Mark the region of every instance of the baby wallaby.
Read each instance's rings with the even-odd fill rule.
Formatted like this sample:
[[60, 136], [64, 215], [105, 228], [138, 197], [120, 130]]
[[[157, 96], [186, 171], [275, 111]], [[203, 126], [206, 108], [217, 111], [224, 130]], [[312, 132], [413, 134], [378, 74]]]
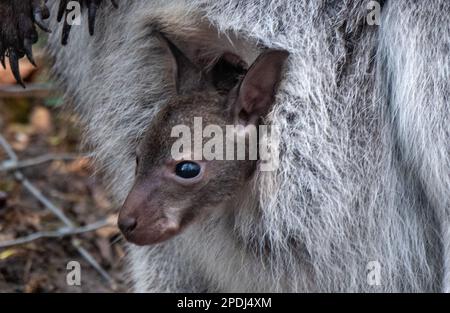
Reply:
[[224, 129], [228, 125], [257, 126], [271, 109], [282, 74], [284, 64], [288, 56], [288, 52], [280, 50], [264, 50], [235, 85], [223, 88], [213, 70], [205, 71], [200, 69], [189, 60], [178, 47], [160, 33], [161, 42], [167, 50], [173, 95], [166, 106], [160, 111], [147, 130], [138, 147], [136, 154], [137, 161], [135, 182], [120, 212], [118, 225], [128, 241], [140, 245], [147, 245], [161, 242], [178, 234], [189, 225], [208, 215], [213, 210], [222, 210], [228, 207], [252, 176], [257, 168], [257, 160], [234, 160], [196, 158], [190, 150], [175, 158], [173, 154], [173, 148], [178, 139], [172, 136], [175, 128], [183, 125], [194, 132], [194, 119], [201, 117], [203, 125], [212, 125]]

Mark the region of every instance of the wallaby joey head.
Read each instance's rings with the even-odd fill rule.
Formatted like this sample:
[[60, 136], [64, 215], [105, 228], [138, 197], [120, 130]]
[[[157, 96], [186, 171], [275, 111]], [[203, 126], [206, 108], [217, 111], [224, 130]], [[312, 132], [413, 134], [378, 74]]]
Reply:
[[[222, 158], [211, 160], [195, 156], [195, 142], [187, 141], [192, 148], [177, 158], [173, 157], [173, 149], [179, 139], [173, 137], [174, 130], [181, 125], [194, 134], [194, 120], [201, 117], [202, 125], [225, 130], [227, 125], [242, 125], [244, 129], [250, 125], [257, 126], [271, 109], [288, 55], [287, 51], [266, 49], [243, 74], [230, 86], [230, 77], [223, 74], [223, 63], [218, 68], [207, 71], [200, 69], [189, 60], [176, 45], [161, 34], [157, 34], [167, 52], [168, 68], [173, 94], [167, 105], [154, 118], [139, 145], [136, 154], [137, 161], [135, 182], [121, 210], [119, 217], [119, 226], [128, 241], [140, 245], [155, 244], [168, 239], [178, 234], [189, 225], [208, 215], [211, 210], [219, 210], [227, 208], [251, 177], [257, 167], [257, 160], [244, 159], [240, 160]], [[207, 140], [201, 138], [201, 144], [205, 145]]]

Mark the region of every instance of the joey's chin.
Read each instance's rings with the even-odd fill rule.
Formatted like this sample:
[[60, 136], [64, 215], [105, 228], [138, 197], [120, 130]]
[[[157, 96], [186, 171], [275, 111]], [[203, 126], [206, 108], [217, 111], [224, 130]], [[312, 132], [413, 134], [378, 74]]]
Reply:
[[171, 239], [180, 233], [181, 233], [181, 227], [175, 227], [161, 231], [155, 231], [143, 230], [141, 231], [137, 229], [131, 232], [124, 232], [123, 234], [128, 242], [140, 246], [152, 245], [161, 243], [167, 241]]

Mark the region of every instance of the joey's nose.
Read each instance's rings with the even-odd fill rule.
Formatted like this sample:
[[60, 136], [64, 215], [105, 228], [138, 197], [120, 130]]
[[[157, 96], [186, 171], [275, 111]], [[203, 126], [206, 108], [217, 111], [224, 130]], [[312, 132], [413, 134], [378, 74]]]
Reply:
[[137, 225], [137, 221], [135, 218], [129, 217], [125, 217], [123, 218], [119, 218], [118, 224], [119, 228], [124, 234], [129, 233], [135, 229]]

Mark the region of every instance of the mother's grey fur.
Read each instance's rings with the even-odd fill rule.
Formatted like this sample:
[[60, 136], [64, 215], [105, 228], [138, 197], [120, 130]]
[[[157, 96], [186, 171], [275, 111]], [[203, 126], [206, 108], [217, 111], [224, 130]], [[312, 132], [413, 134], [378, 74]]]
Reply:
[[[167, 89], [162, 82], [163, 68], [160, 49], [151, 34], [152, 18], [187, 22], [192, 14], [199, 15], [222, 31], [273, 48], [287, 49], [291, 54], [289, 66], [270, 119], [282, 129], [281, 163], [278, 171], [260, 174], [249, 187], [251, 196], [242, 197], [237, 216], [221, 211], [201, 225], [195, 225], [174, 240], [154, 247], [130, 247], [131, 276], [136, 291], [322, 291], [450, 291], [450, 160], [449, 156], [450, 46], [450, 2], [446, 0], [387, 0], [383, 8], [380, 26], [368, 26], [365, 22], [368, 0], [322, 1], [294, 0], [231, 0], [151, 1], [137, 0], [122, 3], [119, 10], [102, 10], [97, 22], [96, 35], [90, 39], [85, 26], [73, 29], [69, 45], [61, 50], [58, 36], [52, 36], [49, 49], [55, 57], [56, 71], [86, 123], [86, 137], [109, 176], [109, 183], [118, 203], [122, 202], [133, 182], [135, 146], [156, 110], [165, 103]], [[371, 260], [381, 263], [381, 285], [368, 284], [366, 266]]]

